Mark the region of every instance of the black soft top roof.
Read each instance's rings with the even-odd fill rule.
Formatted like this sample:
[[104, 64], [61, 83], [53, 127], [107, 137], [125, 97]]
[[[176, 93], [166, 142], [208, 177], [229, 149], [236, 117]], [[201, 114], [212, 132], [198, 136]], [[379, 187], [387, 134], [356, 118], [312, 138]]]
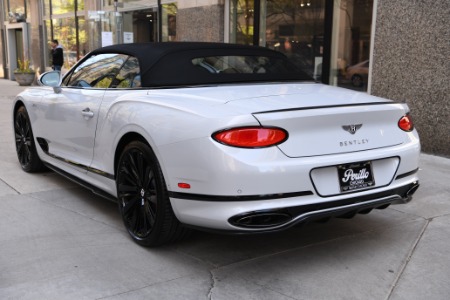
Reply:
[[121, 44], [104, 47], [94, 50], [89, 54], [114, 53], [123, 54], [133, 56], [138, 59], [140, 67], [141, 83], [144, 87], [191, 85], [218, 83], [226, 83], [256, 81], [302, 80], [310, 80], [311, 78], [303, 72], [297, 69], [290, 74], [220, 74], [209, 74], [195, 67], [192, 63], [192, 59], [200, 57], [244, 55], [245, 56], [259, 56], [274, 57], [287, 60], [286, 56], [279, 52], [262, 47], [254, 46], [220, 43], [194, 42], [160, 42], [156, 43], [143, 43]]

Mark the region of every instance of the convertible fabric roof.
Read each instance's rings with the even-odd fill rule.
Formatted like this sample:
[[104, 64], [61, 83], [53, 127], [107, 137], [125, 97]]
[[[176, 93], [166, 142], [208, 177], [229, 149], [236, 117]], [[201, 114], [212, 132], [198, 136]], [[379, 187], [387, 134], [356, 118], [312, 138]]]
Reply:
[[196, 68], [191, 59], [202, 57], [223, 56], [262, 56], [279, 58], [283, 60], [287, 60], [286, 56], [279, 52], [262, 47], [221, 43], [191, 42], [159, 42], [157, 43], [143, 43], [121, 44], [109, 46], [97, 49], [91, 52], [89, 56], [94, 54], [111, 53], [126, 54], [137, 58], [140, 66], [141, 83], [142, 87], [174, 86], [185, 85], [199, 85], [221, 83], [293, 80], [310, 80], [311, 78], [302, 71], [295, 69], [295, 71], [287, 74], [213, 74], [206, 72], [200, 68]]

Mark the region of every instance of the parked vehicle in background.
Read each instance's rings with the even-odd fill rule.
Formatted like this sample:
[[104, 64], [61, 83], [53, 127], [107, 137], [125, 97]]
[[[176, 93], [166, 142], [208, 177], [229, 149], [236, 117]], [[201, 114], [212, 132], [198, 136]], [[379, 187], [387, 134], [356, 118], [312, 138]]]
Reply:
[[366, 83], [367, 83], [368, 78], [369, 64], [369, 60], [368, 60], [361, 62], [352, 66], [349, 66], [346, 70], [346, 78], [347, 80], [351, 80], [353, 86], [357, 87], [361, 87]]
[[298, 69], [282, 53], [264, 48], [240, 45], [207, 43], [150, 43], [108, 46], [89, 53], [60, 79], [59, 72], [47, 72], [38, 79], [42, 86], [30, 88], [16, 96], [13, 113], [16, 150], [21, 167], [25, 172], [36, 172], [46, 166], [89, 188], [94, 192], [116, 201], [125, 226], [133, 240], [144, 246], [158, 245], [176, 240], [186, 235], [191, 227], [230, 233], [252, 233], [284, 230], [298, 223], [335, 217], [347, 217], [396, 204], [409, 202], [419, 185], [417, 173], [420, 145], [407, 105], [349, 90], [316, 83]]

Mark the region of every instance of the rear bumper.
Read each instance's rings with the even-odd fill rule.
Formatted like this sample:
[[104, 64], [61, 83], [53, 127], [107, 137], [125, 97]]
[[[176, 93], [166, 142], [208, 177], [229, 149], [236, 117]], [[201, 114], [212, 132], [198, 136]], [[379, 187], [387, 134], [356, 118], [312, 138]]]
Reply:
[[[230, 223], [237, 227], [263, 229], [261, 230], [270, 231], [284, 229], [299, 223], [333, 217], [352, 217], [358, 213], [367, 213], [374, 209], [383, 209], [387, 207], [391, 204], [401, 204], [411, 202], [412, 196], [419, 186], [419, 182], [415, 182], [399, 188], [378, 193], [371, 195], [323, 203], [307, 205], [269, 211], [252, 212], [235, 216], [229, 219]], [[285, 216], [284, 220], [281, 216]]]
[[[284, 230], [297, 224], [334, 217], [351, 217], [358, 213], [367, 213], [374, 209], [382, 209], [387, 207], [391, 204], [397, 204], [408, 203], [419, 186], [417, 178], [413, 181], [403, 182], [395, 187], [378, 192], [361, 195], [350, 195], [329, 201], [323, 202], [307, 203], [300, 205], [291, 205], [302, 198], [318, 197], [314, 195], [306, 195], [299, 197], [268, 200], [240, 201], [205, 201], [171, 198], [172, 206], [177, 217], [184, 224], [210, 231], [218, 231], [232, 233], [246, 233], [269, 232]], [[270, 209], [267, 205], [267, 201], [275, 203]]]

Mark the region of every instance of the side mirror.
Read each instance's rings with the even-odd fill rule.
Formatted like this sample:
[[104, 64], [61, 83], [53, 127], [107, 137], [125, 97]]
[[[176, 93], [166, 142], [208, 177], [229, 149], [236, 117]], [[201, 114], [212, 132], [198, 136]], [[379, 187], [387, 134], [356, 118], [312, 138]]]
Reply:
[[46, 86], [53, 87], [55, 93], [60, 93], [61, 91], [61, 73], [58, 71], [50, 71], [45, 73], [44, 73], [40, 76], [38, 80], [38, 84], [42, 86]]

